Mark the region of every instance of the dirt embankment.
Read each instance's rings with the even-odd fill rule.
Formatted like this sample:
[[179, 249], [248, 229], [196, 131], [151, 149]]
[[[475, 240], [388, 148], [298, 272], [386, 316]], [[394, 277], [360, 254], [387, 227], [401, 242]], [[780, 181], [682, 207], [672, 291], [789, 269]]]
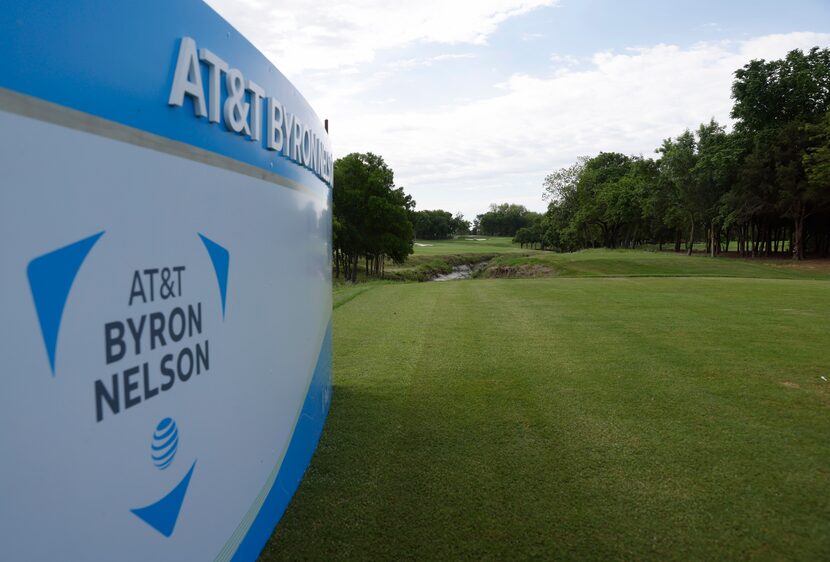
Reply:
[[484, 271], [484, 276], [492, 278], [524, 278], [547, 277], [555, 275], [555, 271], [551, 268], [538, 264], [524, 264], [520, 265], [492, 265], [487, 267]]
[[[440, 276], [451, 275], [463, 267], [469, 268], [473, 275], [482, 263], [487, 263], [498, 255], [496, 254], [476, 254], [460, 254], [440, 256], [419, 256], [411, 257], [404, 265], [388, 269], [385, 274], [385, 279], [403, 281], [431, 281]], [[464, 275], [455, 278], [463, 278], [470, 277]]]

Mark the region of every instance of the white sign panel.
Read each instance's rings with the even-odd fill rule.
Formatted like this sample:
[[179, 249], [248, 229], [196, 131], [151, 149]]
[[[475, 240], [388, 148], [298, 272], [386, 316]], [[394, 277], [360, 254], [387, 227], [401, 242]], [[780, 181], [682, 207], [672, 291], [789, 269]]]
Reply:
[[[328, 408], [331, 387], [330, 150], [325, 130], [298, 92], [254, 49], [202, 3], [185, 2], [176, 21], [155, 24], [159, 6], [111, 7], [80, 19], [55, 1], [49, 27], [27, 2], [13, 2], [0, 27], [13, 46], [0, 83], [0, 234], [0, 304], [4, 312], [0, 324], [0, 442], [7, 460], [0, 476], [0, 540], [9, 559], [168, 560], [255, 559], [286, 507], [314, 451]], [[128, 52], [116, 68], [105, 64], [120, 45]]]

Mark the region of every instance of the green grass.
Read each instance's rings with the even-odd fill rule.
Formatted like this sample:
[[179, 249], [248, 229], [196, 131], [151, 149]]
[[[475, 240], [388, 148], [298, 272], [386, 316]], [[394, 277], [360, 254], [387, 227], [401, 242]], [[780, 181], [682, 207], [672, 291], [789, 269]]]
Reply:
[[757, 278], [590, 277], [648, 273], [644, 260], [659, 274], [700, 274], [713, 266], [686, 259], [688, 270], [678, 271], [660, 256], [585, 252], [556, 263], [588, 278], [492, 279], [423, 284], [371, 283], [357, 295], [355, 287], [340, 287], [334, 297], [334, 391], [331, 412], [318, 449], [303, 483], [263, 554], [263, 560], [342, 559], [465, 559], [830, 560], [830, 386], [820, 376], [830, 377], [830, 281]]
[[[529, 250], [524, 250], [518, 245], [513, 245], [509, 237], [475, 237], [471, 236], [453, 240], [417, 241], [417, 244], [428, 244], [428, 246], [414, 246], [414, 253], [408, 257], [404, 263], [398, 265], [388, 260], [385, 265], [384, 279], [395, 281], [427, 281], [438, 275], [450, 273], [454, 266], [465, 264], [475, 264], [492, 259], [498, 255], [515, 253], [528, 255], [539, 253]], [[366, 279], [362, 259], [358, 271], [358, 281], [363, 283]], [[486, 240], [478, 240], [474, 238], [486, 238]]]
[[332, 308], [336, 309], [369, 290], [389, 283], [388, 281], [382, 280], [373, 280], [354, 284], [347, 282], [338, 282], [333, 288]]
[[[414, 251], [414, 256], [429, 255], [441, 255], [483, 253], [494, 254], [516, 252], [528, 252], [517, 244], [513, 244], [511, 237], [495, 237], [471, 235], [449, 240], [416, 240]], [[426, 244], [426, 246], [418, 246], [418, 244]]]
[[731, 257], [721, 257], [713, 258], [700, 254], [689, 256], [672, 252], [648, 252], [636, 250], [616, 250], [594, 249], [572, 253], [534, 252], [528, 255], [503, 255], [496, 258], [490, 264], [490, 274], [497, 277], [500, 272], [509, 274], [512, 270], [519, 273], [524, 269], [535, 269], [537, 276], [549, 275], [573, 277], [628, 276], [663, 276], [680, 277], [695, 276], [772, 278], [787, 279], [830, 279], [830, 263], [818, 260], [796, 263], [788, 259], [742, 259]]

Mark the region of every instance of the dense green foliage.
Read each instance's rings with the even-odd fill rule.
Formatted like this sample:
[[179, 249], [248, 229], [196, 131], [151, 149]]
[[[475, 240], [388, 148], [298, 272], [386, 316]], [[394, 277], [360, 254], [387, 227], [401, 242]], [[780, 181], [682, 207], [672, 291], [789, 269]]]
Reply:
[[[333, 191], [333, 258], [335, 279], [343, 278], [354, 283], [359, 279], [385, 276], [387, 257], [395, 264], [402, 264], [413, 251], [414, 238], [429, 239], [446, 239], [469, 232], [470, 225], [459, 212], [455, 216], [443, 210], [415, 211], [415, 201], [399, 187], [395, 188], [393, 172], [379, 155], [354, 153], [334, 161], [334, 179], [336, 187]], [[405, 271], [393, 269], [388, 278], [405, 280], [427, 280], [430, 273], [439, 274], [456, 264], [450, 261]]]
[[540, 214], [529, 211], [522, 205], [506, 203], [502, 204], [492, 204], [487, 212], [476, 216], [473, 227], [473, 232], [480, 235], [499, 236], [506, 236], [513, 237], [521, 229], [530, 227], [542, 218]]
[[[830, 347], [830, 281], [736, 278], [592, 277], [347, 286], [334, 313], [334, 384], [332, 408], [317, 452], [298, 492], [263, 554], [263, 560], [516, 560], [539, 559], [594, 560], [830, 560], [830, 474], [826, 468], [830, 452], [830, 388], [826, 352]], [[724, 276], [765, 272], [766, 260], [719, 260], [635, 251], [595, 250], [567, 255], [537, 254], [560, 258], [560, 268], [597, 276], [671, 268], [721, 266]], [[786, 262], [794, 274], [819, 264]]]
[[414, 231], [410, 216], [414, 212], [415, 202], [400, 188], [395, 188], [393, 173], [380, 156], [369, 153], [364, 154], [352, 153], [334, 162], [334, 180], [336, 187], [333, 191], [333, 245], [335, 278], [342, 274], [353, 282], [357, 280], [359, 258], [364, 257], [366, 274], [382, 275], [386, 258], [402, 263], [412, 251]]
[[439, 239], [449, 239], [456, 235], [461, 235], [469, 233], [470, 229], [470, 222], [466, 221], [461, 213], [458, 213], [454, 216], [449, 212], [441, 210], [422, 210], [414, 212], [414, 227], [416, 239], [434, 240]]
[[736, 241], [739, 255], [750, 256], [790, 253], [798, 260], [808, 251], [825, 257], [830, 251], [830, 57], [830, 49], [813, 49], [806, 53], [795, 50], [779, 61], [753, 61], [736, 72], [733, 87], [735, 129], [730, 132], [713, 120], [662, 143], [656, 159], [605, 152], [550, 174], [545, 181], [545, 195], [550, 201], [548, 212], [533, 237], [541, 246], [565, 252], [587, 247], [631, 248], [644, 243], [674, 242], [675, 251], [679, 251], [684, 240], [689, 254], [695, 242], [702, 239], [710, 256], [728, 250], [731, 241]]

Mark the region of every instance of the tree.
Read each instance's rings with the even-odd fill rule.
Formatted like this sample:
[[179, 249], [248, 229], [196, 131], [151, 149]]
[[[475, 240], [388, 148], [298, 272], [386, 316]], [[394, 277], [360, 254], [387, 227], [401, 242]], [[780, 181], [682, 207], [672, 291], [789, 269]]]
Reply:
[[543, 184], [544, 190], [542, 197], [544, 201], [560, 201], [568, 197], [576, 191], [578, 181], [583, 169], [590, 158], [587, 156], [580, 156], [574, 164], [559, 169], [546, 176]]
[[463, 215], [461, 212], [457, 212], [455, 216], [453, 217], [451, 222], [452, 230], [453, 235], [460, 235], [469, 234], [471, 229], [470, 221], [465, 220]]
[[531, 212], [522, 205], [505, 203], [499, 205], [495, 204], [491, 204], [489, 211], [476, 217], [478, 222], [477, 227], [477, 233], [492, 236], [514, 236], [519, 229], [531, 226], [534, 220], [540, 217], [540, 214]]
[[379, 155], [352, 153], [336, 161], [334, 167], [333, 214], [333, 234], [335, 271], [338, 275], [342, 271], [345, 277], [353, 282], [357, 280], [358, 261], [361, 256], [365, 258], [366, 274], [382, 275], [385, 259], [389, 258], [396, 262], [402, 262], [413, 250], [413, 226], [409, 218], [416, 204], [402, 189], [394, 187], [394, 174]]
[[456, 235], [469, 233], [470, 227], [470, 223], [466, 221], [461, 213], [458, 213], [454, 216], [449, 212], [441, 210], [423, 210], [414, 212], [414, 221], [415, 235], [417, 239], [446, 239]]
[[830, 108], [830, 49], [820, 49], [816, 47], [805, 53], [800, 50], [791, 51], [784, 59], [772, 61], [754, 60], [737, 71], [732, 90], [734, 101], [732, 116], [737, 120], [736, 129], [753, 140], [749, 165], [753, 174], [767, 184], [773, 183], [777, 189], [776, 204], [779, 212], [793, 221], [793, 258], [799, 260], [804, 256], [805, 226], [807, 219], [818, 211], [822, 204], [820, 194], [813, 189], [807, 178], [804, 156], [811, 148], [811, 137], [807, 131], [820, 122]]
[[810, 198], [817, 201], [822, 200], [827, 204], [827, 197], [830, 190], [830, 110], [818, 124], [807, 127], [806, 131], [810, 136], [811, 146], [803, 156], [803, 162], [809, 184]]
[[822, 248], [816, 239], [816, 249], [819, 254], [825, 256], [830, 252], [830, 219], [827, 215], [830, 211], [830, 111], [828, 111], [820, 123], [806, 127], [806, 132], [809, 137], [809, 147], [803, 157], [803, 165], [805, 170], [807, 182], [805, 197], [808, 203], [818, 212], [824, 212], [825, 223]]
[[719, 251], [720, 243], [720, 232], [727, 219], [723, 215], [722, 201], [734, 182], [741, 154], [740, 145], [726, 133], [725, 128], [712, 119], [708, 124], [701, 124], [697, 132], [697, 158], [692, 173], [698, 202], [697, 206], [701, 217], [708, 229], [708, 247], [710, 255], [714, 257]]
[[547, 176], [545, 186], [550, 203], [542, 225], [543, 244], [561, 251], [582, 247], [602, 245], [609, 248], [624, 247], [634, 247], [641, 238], [648, 235], [644, 202], [656, 183], [657, 169], [654, 161], [618, 153], [602, 153], [592, 158], [580, 158], [576, 164], [559, 170]]
[[453, 217], [451, 213], [441, 210], [422, 210], [415, 212], [414, 230], [416, 239], [445, 239], [450, 238], [453, 234]]
[[658, 248], [662, 251], [663, 243], [673, 237], [675, 242], [674, 249], [677, 253], [681, 250], [682, 232], [686, 224], [686, 219], [679, 205], [677, 192], [672, 184], [661, 172], [661, 162], [649, 159], [644, 161], [643, 165], [647, 168], [648, 184], [647, 188], [643, 190], [643, 197], [641, 201], [641, 209], [644, 227], [649, 234], [649, 238], [657, 242]]
[[694, 169], [697, 161], [695, 136], [687, 130], [675, 139], [666, 139], [658, 151], [661, 155], [659, 162], [659, 169], [662, 178], [673, 192], [673, 200], [688, 221], [687, 255], [692, 255], [695, 233], [695, 225], [700, 213], [700, 207], [697, 190], [697, 186], [694, 176]]
[[624, 220], [623, 216], [630, 210], [623, 208], [631, 201], [622, 192], [619, 182], [628, 173], [632, 158], [616, 152], [604, 152], [587, 160], [581, 170], [576, 185], [576, 198], [578, 202], [578, 209], [574, 217], [577, 227], [582, 229], [586, 243], [590, 245], [602, 245], [609, 248], [617, 247]]
[[560, 252], [573, 251], [581, 247], [578, 230], [575, 226], [574, 218], [578, 210], [577, 187], [582, 170], [589, 157], [585, 156], [578, 158], [574, 164], [559, 169], [546, 176], [543, 184], [544, 188], [543, 199], [549, 201], [548, 208], [541, 223], [543, 242], [544, 246]]
[[526, 244], [534, 249], [537, 245], [543, 250], [545, 245], [543, 226], [544, 216], [535, 213], [530, 226], [518, 229], [512, 241], [520, 244], [523, 249]]
[[[809, 251], [822, 256], [830, 252], [830, 49], [812, 49], [806, 53], [795, 50], [779, 61], [752, 61], [736, 72], [733, 88], [735, 128], [730, 133], [713, 119], [664, 142], [657, 150], [658, 161], [607, 151], [555, 171], [545, 177], [543, 199], [550, 202], [541, 225], [543, 245], [563, 252], [588, 247], [633, 247], [644, 240], [656, 240], [661, 250], [664, 239], [675, 234], [675, 250], [680, 252], [684, 231], [688, 254], [692, 254], [695, 240], [704, 238], [711, 257], [728, 250], [731, 237], [737, 236], [739, 255], [766, 256], [785, 251], [787, 240], [794, 259], [801, 259]], [[516, 241], [530, 243], [531, 230], [521, 230]], [[489, 217], [480, 215], [483, 227]]]

